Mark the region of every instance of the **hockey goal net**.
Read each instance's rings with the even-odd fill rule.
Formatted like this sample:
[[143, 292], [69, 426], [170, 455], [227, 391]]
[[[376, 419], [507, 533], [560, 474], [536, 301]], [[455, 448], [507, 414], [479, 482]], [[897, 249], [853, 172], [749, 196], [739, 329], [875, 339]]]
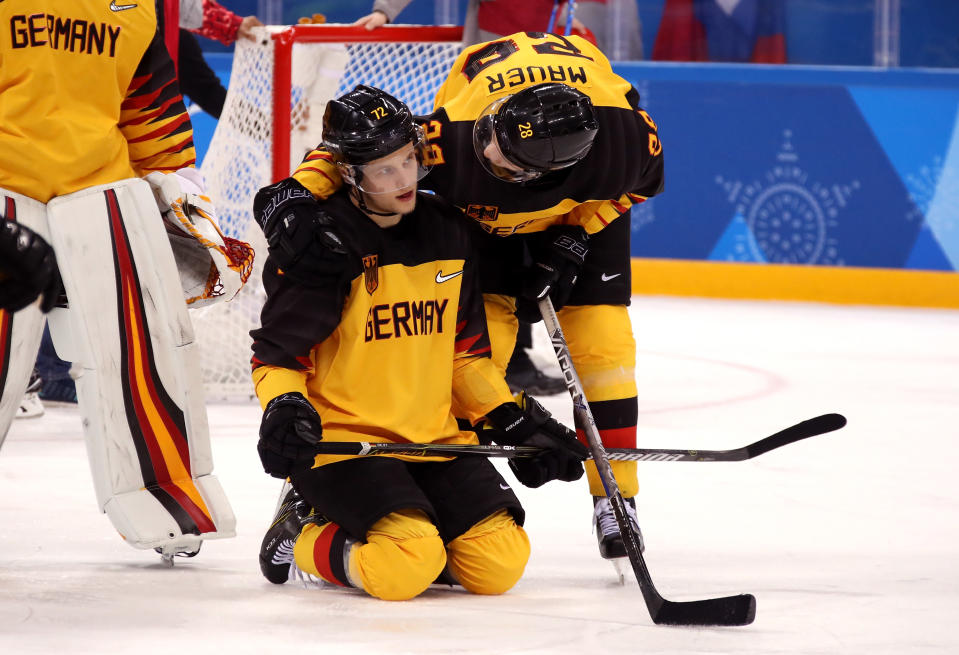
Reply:
[[327, 101], [350, 90], [359, 83], [379, 87], [407, 103], [415, 114], [430, 113], [435, 95], [461, 48], [461, 28], [449, 26], [385, 26], [377, 30], [328, 25], [300, 25], [265, 28], [257, 41], [238, 40], [225, 105], [201, 167], [225, 234], [252, 243], [257, 253], [254, 270], [246, 286], [233, 301], [193, 311], [192, 316], [203, 359], [204, 380], [209, 398], [234, 398], [254, 395], [250, 375], [250, 330], [259, 326], [259, 315], [265, 299], [261, 275], [266, 253], [265, 239], [252, 217], [252, 199], [259, 188], [288, 176], [305, 155], [321, 141], [322, 119]]

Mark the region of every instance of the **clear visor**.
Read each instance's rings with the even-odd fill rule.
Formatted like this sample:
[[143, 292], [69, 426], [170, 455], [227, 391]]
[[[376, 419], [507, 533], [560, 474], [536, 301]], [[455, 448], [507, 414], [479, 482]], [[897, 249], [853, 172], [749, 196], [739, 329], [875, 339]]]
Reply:
[[503, 153], [497, 141], [494, 128], [495, 116], [510, 96], [505, 96], [486, 107], [474, 123], [473, 136], [473, 145], [476, 156], [488, 173], [504, 181], [514, 183], [523, 182], [535, 179], [541, 176], [544, 172], [526, 169], [510, 161]]
[[425, 141], [422, 136], [422, 131], [418, 130], [416, 140], [385, 156], [364, 164], [353, 164], [339, 163], [338, 167], [345, 182], [368, 194], [401, 194], [416, 189], [417, 183], [430, 171]]

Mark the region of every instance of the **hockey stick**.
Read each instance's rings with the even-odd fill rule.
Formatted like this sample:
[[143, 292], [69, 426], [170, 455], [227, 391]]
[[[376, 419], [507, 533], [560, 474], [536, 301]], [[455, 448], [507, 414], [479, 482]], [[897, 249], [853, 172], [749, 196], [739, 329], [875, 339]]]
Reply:
[[[615, 448], [605, 449], [610, 461], [701, 462], [719, 462], [744, 461], [791, 443], [839, 429], [846, 424], [846, 418], [839, 414], [827, 414], [801, 422], [746, 446], [727, 450], [687, 450], [652, 448]], [[344, 455], [374, 455], [445, 456], [471, 455], [500, 458], [531, 457], [541, 452], [541, 448], [524, 446], [479, 445], [357, 442], [332, 442], [322, 441], [316, 445], [317, 453]]]
[[736, 626], [749, 624], [755, 619], [756, 599], [750, 594], [693, 601], [671, 601], [662, 597], [655, 587], [642, 554], [638, 539], [629, 524], [622, 495], [611, 469], [608, 456], [603, 446], [593, 417], [585, 398], [582, 385], [574, 368], [567, 344], [551, 301], [548, 296], [539, 302], [539, 308], [550, 336], [551, 342], [573, 401], [574, 412], [586, 435], [589, 447], [621, 533], [627, 554], [652, 620], [655, 624], [678, 625], [713, 625]]

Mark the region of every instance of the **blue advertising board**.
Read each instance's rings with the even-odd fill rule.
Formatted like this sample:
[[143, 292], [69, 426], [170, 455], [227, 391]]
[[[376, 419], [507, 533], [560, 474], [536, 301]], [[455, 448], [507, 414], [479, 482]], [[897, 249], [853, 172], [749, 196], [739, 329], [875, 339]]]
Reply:
[[632, 254], [637, 257], [743, 262], [955, 271], [959, 262], [959, 72], [936, 70], [890, 70], [705, 64], [620, 63], [614, 68], [640, 91], [643, 104], [659, 125], [666, 161], [666, 191], [633, 210]]

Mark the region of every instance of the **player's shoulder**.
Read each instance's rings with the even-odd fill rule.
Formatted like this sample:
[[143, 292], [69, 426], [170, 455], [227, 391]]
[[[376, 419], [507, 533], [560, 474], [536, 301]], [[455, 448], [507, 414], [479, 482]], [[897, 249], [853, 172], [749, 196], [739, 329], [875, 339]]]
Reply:
[[418, 195], [418, 211], [427, 225], [433, 230], [437, 237], [451, 242], [456, 240], [468, 238], [468, 220], [461, 210], [441, 196], [429, 191], [419, 190]]
[[424, 214], [431, 219], [444, 221], [448, 219], [452, 219], [458, 223], [463, 217], [462, 213], [458, 208], [443, 197], [431, 191], [420, 189], [417, 193], [417, 203], [418, 207]]

